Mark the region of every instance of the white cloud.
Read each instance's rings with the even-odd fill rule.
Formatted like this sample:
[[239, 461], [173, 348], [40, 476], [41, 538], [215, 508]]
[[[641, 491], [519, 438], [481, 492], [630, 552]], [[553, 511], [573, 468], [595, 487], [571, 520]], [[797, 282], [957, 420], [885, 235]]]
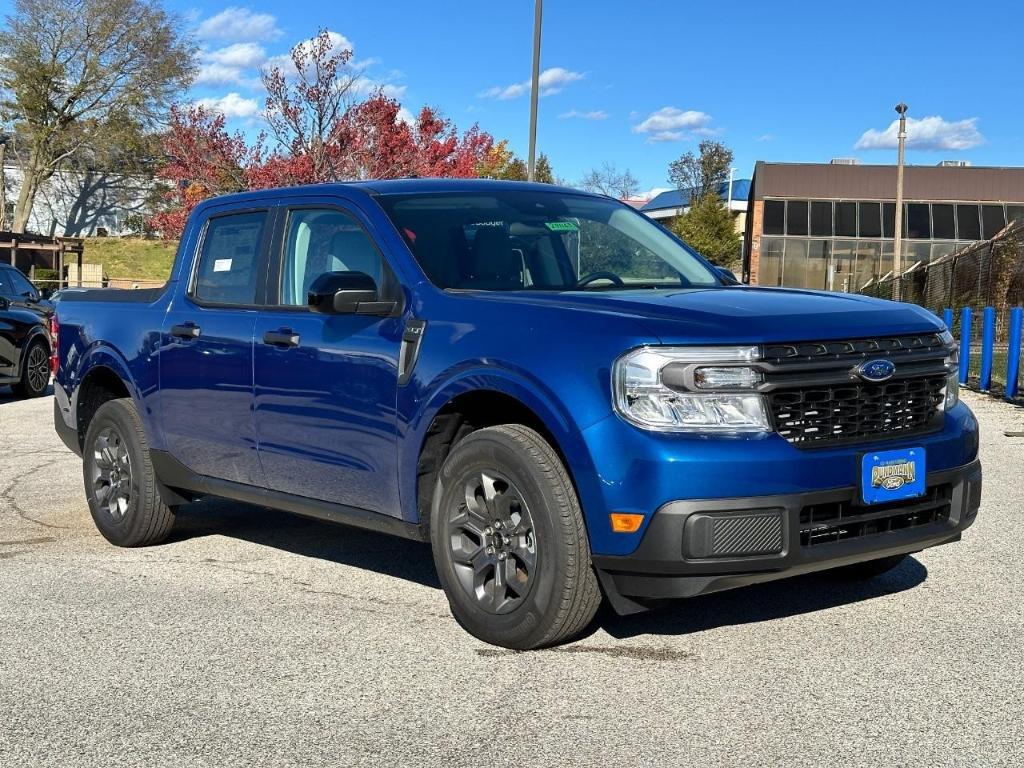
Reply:
[[266, 52], [261, 46], [253, 42], [243, 42], [229, 45], [225, 47], [205, 53], [204, 58], [214, 63], [231, 67], [250, 68], [260, 66], [266, 59]]
[[639, 199], [651, 200], [658, 195], [664, 192], [670, 191], [670, 188], [660, 187], [654, 187], [644, 192], [638, 193], [635, 197]]
[[609, 113], [603, 110], [583, 111], [573, 109], [559, 115], [559, 119], [581, 119], [593, 121], [599, 121], [608, 119], [610, 117]]
[[[287, 75], [293, 75], [296, 71], [292, 57], [292, 53], [297, 50], [308, 53], [312, 44], [312, 39], [306, 39], [293, 46], [287, 54], [283, 54], [272, 57], [266, 61], [266, 65], [271, 68], [278, 68]], [[354, 46], [345, 36], [337, 32], [328, 30], [327, 34], [330, 42], [329, 55], [334, 56], [346, 50], [354, 52]], [[364, 68], [354, 65], [350, 60], [350, 65], [357, 69]]]
[[195, 84], [236, 84], [240, 85], [244, 84], [245, 79], [240, 68], [216, 63], [207, 63], [201, 65], [196, 75]]
[[[907, 117], [907, 139], [906, 144], [908, 148], [926, 151], [958, 151], [972, 148], [983, 143], [984, 138], [977, 127], [978, 118], [974, 117], [957, 121], [948, 121], [940, 116], [930, 116], [919, 119]], [[884, 131], [870, 129], [864, 132], [853, 148], [860, 150], [885, 149], [896, 149], [898, 142], [898, 120], [894, 120]]]
[[416, 118], [411, 111], [404, 107], [400, 107], [397, 116], [397, 120], [410, 126], [410, 127], [414, 127], [416, 123]]
[[277, 24], [277, 18], [270, 14], [256, 13], [246, 8], [230, 7], [203, 21], [197, 29], [197, 36], [203, 39], [252, 41], [257, 40], [272, 40], [280, 36], [281, 32]]
[[[584, 78], [585, 74], [559, 67], [555, 67], [547, 69], [540, 73], [538, 80], [540, 96], [548, 96], [558, 93], [568, 85]], [[482, 98], [494, 98], [505, 100], [517, 98], [530, 93], [532, 85], [531, 79], [506, 86], [494, 86], [477, 95]]]
[[361, 77], [354, 81], [349, 91], [355, 95], [369, 95], [379, 90], [385, 96], [399, 101], [404, 95], [407, 89], [407, 85], [400, 85], [392, 83], [387, 83], [366, 77]]
[[634, 133], [648, 134], [648, 142], [655, 142], [678, 141], [693, 135], [705, 135], [711, 132], [708, 126], [712, 118], [706, 113], [694, 110], [681, 110], [674, 107], [666, 106], [652, 113], [632, 129]]
[[227, 118], [250, 118], [256, 116], [259, 112], [259, 104], [255, 99], [245, 98], [235, 92], [231, 92], [220, 98], [208, 97], [197, 100], [195, 104], [208, 110], [222, 114]]
[[771, 134], [766, 133], [759, 136], [755, 138], [755, 142], [762, 142], [760, 143], [766, 142], [773, 141], [775, 137]]

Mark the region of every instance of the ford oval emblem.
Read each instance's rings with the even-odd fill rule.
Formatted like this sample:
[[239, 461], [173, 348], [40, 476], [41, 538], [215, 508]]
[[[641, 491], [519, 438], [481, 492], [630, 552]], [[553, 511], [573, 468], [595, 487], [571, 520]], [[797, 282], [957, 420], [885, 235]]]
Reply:
[[856, 372], [859, 377], [866, 381], [877, 383], [886, 381], [891, 378], [895, 373], [896, 367], [890, 360], [884, 359], [878, 359], [865, 362], [856, 368]]

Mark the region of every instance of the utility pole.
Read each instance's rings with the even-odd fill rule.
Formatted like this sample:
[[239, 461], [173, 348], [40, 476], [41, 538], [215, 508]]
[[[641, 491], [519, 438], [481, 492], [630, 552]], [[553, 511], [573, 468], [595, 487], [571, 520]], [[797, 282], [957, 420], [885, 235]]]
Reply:
[[532, 76], [531, 103], [529, 138], [528, 169], [528, 178], [531, 182], [535, 180], [536, 158], [536, 136], [539, 89], [540, 59], [542, 16], [543, 0], [535, 0], [535, 11], [533, 49]]
[[894, 283], [893, 300], [901, 300], [902, 250], [903, 199], [904, 153], [906, 134], [906, 113], [908, 108], [905, 103], [901, 102], [894, 107], [899, 116], [897, 174], [897, 179], [895, 209], [893, 267]]

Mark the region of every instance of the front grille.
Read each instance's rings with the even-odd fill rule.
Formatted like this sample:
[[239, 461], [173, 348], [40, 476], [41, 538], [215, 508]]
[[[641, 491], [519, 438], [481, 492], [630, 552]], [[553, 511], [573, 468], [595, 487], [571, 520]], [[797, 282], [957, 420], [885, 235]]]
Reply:
[[767, 394], [775, 430], [792, 443], [805, 444], [894, 436], [928, 430], [932, 427], [944, 397], [945, 375], [875, 384], [856, 384], [779, 390]]
[[951, 510], [953, 487], [949, 483], [930, 487], [922, 497], [874, 506], [862, 506], [847, 500], [804, 506], [800, 513], [800, 542], [803, 547], [811, 547], [846, 540], [885, 534], [894, 531], [939, 523], [949, 520]]
[[[905, 436], [931, 431], [940, 428], [947, 372], [946, 361], [949, 351], [937, 334], [918, 335], [837, 341], [767, 345], [764, 351], [765, 384], [763, 388], [774, 430], [790, 442], [802, 448], [821, 447], [838, 443], [864, 441]], [[857, 365], [873, 359], [889, 359], [897, 366], [893, 379], [880, 383], [865, 382], [856, 373]]]

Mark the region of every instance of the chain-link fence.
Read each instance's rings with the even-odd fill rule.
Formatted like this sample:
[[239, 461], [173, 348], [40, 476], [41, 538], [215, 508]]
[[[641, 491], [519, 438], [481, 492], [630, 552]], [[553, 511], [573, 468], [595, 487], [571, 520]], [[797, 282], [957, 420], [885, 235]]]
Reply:
[[[1013, 223], [991, 240], [978, 242], [928, 264], [910, 265], [901, 277], [886, 276], [865, 286], [860, 293], [886, 299], [897, 299], [918, 304], [941, 316], [947, 308], [953, 311], [952, 332], [959, 338], [961, 334], [962, 308], [972, 309], [970, 372], [971, 381], [976, 383], [981, 364], [984, 307], [992, 307], [995, 311], [995, 319], [992, 372], [993, 390], [1001, 393], [1006, 387], [1010, 309], [1024, 305], [1024, 224]], [[1024, 374], [1018, 377], [1017, 392], [1024, 391]]]

